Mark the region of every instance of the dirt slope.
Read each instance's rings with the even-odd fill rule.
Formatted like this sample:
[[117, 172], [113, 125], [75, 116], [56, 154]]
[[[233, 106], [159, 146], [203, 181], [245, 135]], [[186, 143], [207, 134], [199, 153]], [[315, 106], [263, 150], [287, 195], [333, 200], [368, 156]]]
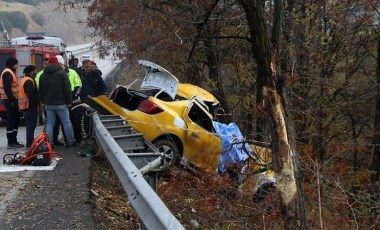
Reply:
[[[86, 43], [96, 40], [90, 36], [91, 30], [87, 28], [86, 20], [87, 16], [87, 10], [82, 8], [73, 9], [69, 9], [65, 12], [63, 8], [58, 5], [59, 1], [54, 1], [42, 3], [36, 6], [26, 5], [27, 4], [5, 2], [0, 0], [0, 11], [5, 11], [9, 12], [16, 11], [20, 11], [25, 14], [29, 21], [28, 32], [46, 32], [46, 35], [53, 35], [61, 37], [68, 45], [72, 45]], [[32, 14], [37, 12], [41, 14], [45, 22], [42, 27], [31, 18]], [[18, 29], [13, 29], [9, 37], [15, 37], [26, 36], [23, 32]]]

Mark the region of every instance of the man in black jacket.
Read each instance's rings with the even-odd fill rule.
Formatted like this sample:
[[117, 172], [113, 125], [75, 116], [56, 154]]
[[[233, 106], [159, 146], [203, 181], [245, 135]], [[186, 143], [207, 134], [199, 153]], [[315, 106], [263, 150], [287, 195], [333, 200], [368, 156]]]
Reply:
[[94, 71], [96, 70], [91, 70], [91, 65], [90, 60], [84, 60], [82, 63], [82, 68], [78, 69], [78, 73], [82, 81], [82, 86], [81, 93], [80, 95], [82, 100], [86, 98], [88, 96], [95, 97], [104, 94], [106, 90], [106, 86], [104, 81], [99, 73], [100, 72]]
[[64, 127], [64, 132], [66, 136], [68, 143], [67, 147], [76, 147], [77, 145], [75, 142], [73, 135], [73, 130], [72, 125], [69, 118], [69, 112], [68, 108], [70, 108], [72, 104], [72, 98], [70, 82], [66, 72], [64, 70], [65, 66], [63, 64], [59, 63], [57, 57], [54, 56], [49, 58], [49, 64], [45, 68], [40, 80], [40, 86], [41, 102], [45, 105], [45, 109], [47, 114], [47, 120], [46, 131], [49, 137], [49, 139], [52, 143], [53, 133], [53, 128], [56, 121], [56, 118], [58, 115]]
[[18, 84], [18, 79], [16, 75], [16, 71], [18, 67], [18, 61], [15, 57], [11, 57], [6, 60], [6, 67], [3, 71], [0, 78], [0, 96], [3, 101], [7, 113], [6, 126], [6, 131], [8, 142], [8, 148], [20, 148], [25, 146], [17, 142], [17, 137], [18, 129], [20, 121], [20, 114], [18, 104], [19, 91]]

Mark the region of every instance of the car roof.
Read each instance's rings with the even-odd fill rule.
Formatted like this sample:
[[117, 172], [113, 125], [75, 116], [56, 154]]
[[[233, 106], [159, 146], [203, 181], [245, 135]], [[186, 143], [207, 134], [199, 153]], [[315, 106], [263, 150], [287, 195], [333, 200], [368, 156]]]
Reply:
[[214, 105], [218, 104], [219, 102], [214, 95], [202, 88], [198, 86], [186, 83], [180, 83], [178, 89], [177, 94], [185, 98], [191, 99], [194, 95], [195, 95], [199, 97], [204, 101], [207, 102], [209, 102]]
[[161, 92], [165, 92], [166, 93], [174, 100], [176, 95], [179, 83], [178, 79], [166, 69], [152, 62], [144, 60], [139, 60], [138, 63], [143, 66], [145, 72], [145, 76], [141, 85], [140, 89], [142, 90], [146, 90], [157, 89]]

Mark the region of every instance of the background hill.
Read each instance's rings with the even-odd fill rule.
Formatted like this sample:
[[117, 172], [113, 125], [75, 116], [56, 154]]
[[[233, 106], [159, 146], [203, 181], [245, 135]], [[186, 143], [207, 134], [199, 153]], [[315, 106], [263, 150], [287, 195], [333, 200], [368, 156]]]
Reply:
[[[64, 8], [59, 6], [59, 1], [49, 1], [37, 3], [23, 4], [24, 3], [3, 1], [0, 0], [0, 19], [3, 20], [11, 38], [16, 37], [25, 36], [25, 32], [44, 32], [48, 35], [52, 35], [60, 37], [65, 41], [67, 45], [73, 45], [91, 42], [95, 41], [95, 38], [91, 37], [91, 31], [93, 30], [87, 28], [86, 17], [87, 19], [87, 9], [81, 8], [70, 9], [65, 12]], [[15, 24], [18, 23], [24, 22], [24, 18], [21, 14], [25, 15], [27, 22], [26, 28], [15, 28]], [[20, 21], [19, 18], [15, 20], [17, 22], [12, 25], [7, 21], [11, 19], [10, 15], [14, 16], [18, 11], [17, 16], [22, 16]], [[3, 30], [3, 29], [0, 23], [0, 29]], [[0, 39], [1, 41], [3, 39], [2, 35]]]

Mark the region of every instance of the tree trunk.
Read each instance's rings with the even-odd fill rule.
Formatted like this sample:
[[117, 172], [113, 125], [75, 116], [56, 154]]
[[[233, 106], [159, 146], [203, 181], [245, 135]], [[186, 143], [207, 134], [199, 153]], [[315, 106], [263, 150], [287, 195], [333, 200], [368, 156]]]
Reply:
[[[216, 36], [214, 34], [210, 34], [210, 32], [207, 25], [205, 25], [201, 27], [203, 28], [197, 28], [201, 30], [200, 34], [204, 37], [204, 39], [203, 43], [205, 47], [205, 55], [207, 60], [207, 64], [209, 69], [209, 78], [216, 83], [217, 88], [212, 91], [213, 94], [219, 101], [226, 113], [229, 113], [229, 109], [228, 102], [226, 98], [220, 74], [220, 60], [217, 49], [217, 45], [213, 44], [211, 40], [208, 37]], [[231, 121], [226, 121], [227, 124]]]
[[278, 70], [280, 29], [281, 31], [282, 0], [275, 0], [275, 11], [272, 35], [270, 40], [268, 31], [266, 27], [267, 23], [265, 16], [263, 1], [257, 0], [240, 0], [245, 11], [250, 31], [252, 42], [253, 55], [257, 63], [258, 73], [258, 78], [262, 78], [263, 86], [263, 103], [268, 114], [272, 133], [272, 148], [274, 168], [276, 174], [277, 186], [281, 199], [281, 210], [285, 223], [284, 227], [290, 229], [308, 229], [304, 204], [302, 183], [299, 170], [298, 157], [295, 148], [295, 138], [292, 132], [292, 128], [290, 120], [286, 115], [286, 111], [285, 104], [280, 92], [284, 92], [283, 85], [275, 85], [280, 74]]
[[377, 81], [376, 88], [376, 102], [375, 115], [374, 124], [373, 145], [374, 145], [373, 152], [373, 158], [370, 166], [370, 170], [374, 172], [371, 177], [372, 184], [374, 185], [379, 181], [380, 177], [380, 36], [379, 34], [378, 41], [378, 45], [377, 50], [378, 54], [377, 59], [377, 70], [376, 77]]

